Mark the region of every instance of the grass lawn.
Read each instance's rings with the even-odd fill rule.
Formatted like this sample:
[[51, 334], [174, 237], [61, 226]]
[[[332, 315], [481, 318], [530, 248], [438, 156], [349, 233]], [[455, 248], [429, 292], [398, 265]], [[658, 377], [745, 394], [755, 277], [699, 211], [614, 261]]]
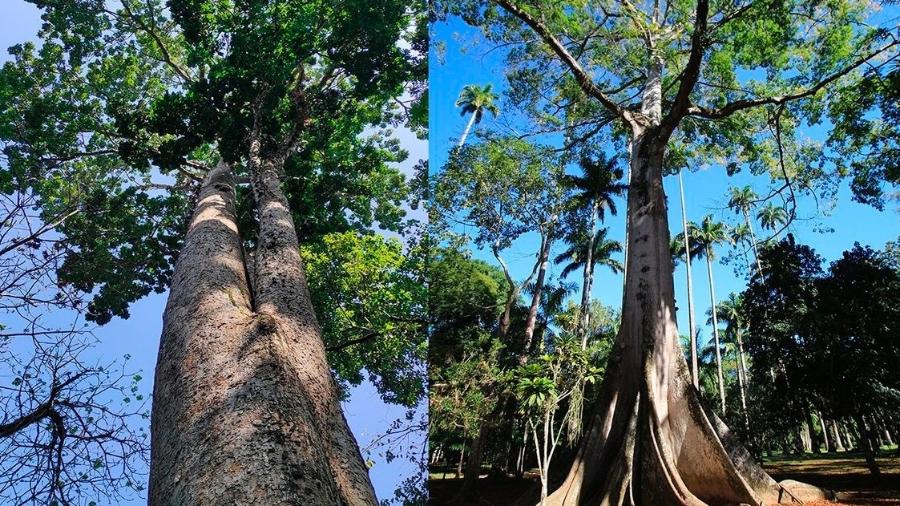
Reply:
[[835, 491], [838, 496], [838, 504], [855, 505], [883, 505], [900, 506], [900, 459], [895, 451], [882, 452], [876, 460], [881, 470], [881, 477], [872, 477], [861, 454], [834, 453], [825, 455], [814, 455], [810, 454], [803, 458], [791, 457], [774, 457], [763, 462], [765, 469], [777, 480], [792, 479], [805, 482]]

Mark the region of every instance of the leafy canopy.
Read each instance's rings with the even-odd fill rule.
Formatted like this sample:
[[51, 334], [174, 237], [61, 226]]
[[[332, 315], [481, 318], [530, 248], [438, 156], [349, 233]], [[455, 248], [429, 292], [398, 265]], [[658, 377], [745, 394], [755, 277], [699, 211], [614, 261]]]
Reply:
[[[207, 0], [33, 1], [43, 12], [39, 47], [31, 42], [10, 48], [14, 59], [0, 70], [0, 141], [6, 161], [0, 169], [0, 190], [37, 192], [46, 217], [57, 216], [61, 208], [75, 213], [58, 228], [68, 254], [60, 274], [61, 281], [95, 295], [89, 306], [88, 317], [103, 324], [115, 316], [128, 317], [128, 303], [167, 286], [196, 188], [205, 170], [219, 158], [233, 163], [239, 175], [245, 168], [250, 130], [259, 127], [263, 157], [287, 156], [283, 179], [299, 233], [308, 242], [330, 232], [367, 229], [377, 224], [392, 231], [403, 227], [405, 180], [393, 164], [407, 157], [389, 129], [404, 118], [393, 102], [408, 90], [421, 100], [423, 65], [422, 5], [403, 2], [260, 0], [218, 1]], [[238, 202], [245, 231], [252, 228], [252, 204], [242, 190]], [[414, 127], [421, 102], [406, 117]]]

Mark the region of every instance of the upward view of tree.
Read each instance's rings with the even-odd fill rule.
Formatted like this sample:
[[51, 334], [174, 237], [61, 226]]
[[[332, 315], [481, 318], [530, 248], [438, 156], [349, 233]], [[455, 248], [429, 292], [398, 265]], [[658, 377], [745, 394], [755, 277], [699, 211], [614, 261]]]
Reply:
[[480, 123], [485, 112], [488, 112], [495, 116], [499, 115], [499, 108], [495, 103], [500, 97], [492, 91], [492, 85], [489, 84], [482, 87], [475, 85], [468, 85], [463, 88], [456, 102], [456, 106], [461, 108], [461, 115], [469, 114], [470, 118], [460, 138], [458, 145], [460, 147], [464, 146], [467, 138], [474, 124]]
[[14, 47], [0, 79], [2, 138], [8, 163], [4, 180], [41, 196], [42, 220], [72, 204], [88, 203], [97, 211], [75, 213], [56, 228], [70, 247], [57, 272], [61, 283], [91, 296], [87, 316], [101, 325], [115, 316], [128, 317], [128, 304], [153, 291], [169, 291], [153, 392], [149, 504], [276, 503], [295, 504], [377, 504], [367, 469], [345, 420], [307, 285], [297, 238], [313, 242], [327, 233], [380, 227], [399, 231], [403, 221], [404, 178], [392, 164], [406, 156], [389, 136], [368, 134], [366, 129], [415, 118], [397, 112], [395, 100], [424, 79], [423, 6], [406, 2], [342, 2], [252, 1], [235, 3], [205, 0], [128, 2], [37, 2], [44, 13], [40, 47], [30, 43]]
[[[700, 407], [678, 350], [668, 223], [662, 180], [666, 161], [675, 157], [686, 161], [712, 154], [736, 171], [748, 164], [793, 188], [791, 179], [805, 169], [784, 161], [784, 152], [799, 147], [794, 126], [808, 117], [846, 79], [859, 74], [862, 66], [891, 56], [898, 42], [892, 33], [862, 22], [868, 11], [862, 2], [847, 1], [821, 10], [810, 5], [713, 4], [705, 0], [689, 4], [600, 5], [593, 2], [539, 2], [451, 0], [439, 3], [438, 11], [457, 15], [480, 28], [487, 39], [506, 49], [507, 72], [520, 109], [532, 115], [539, 128], [581, 124], [577, 132], [566, 133], [568, 138], [604, 131], [629, 146], [630, 168], [627, 218], [627, 258], [623, 318], [616, 349], [620, 351], [609, 371], [593, 424], [567, 479], [548, 500], [548, 504], [575, 504], [585, 501], [620, 503], [631, 497], [642, 503], [765, 502], [785, 492], [752, 462], [743, 450], [718, 436], [716, 422]], [[635, 444], [637, 427], [649, 427], [650, 444]], [[821, 490], [796, 485], [795, 493], [805, 497], [823, 496]], [[769, 149], [742, 149], [765, 142]], [[660, 424], [675, 418], [679, 423]]]

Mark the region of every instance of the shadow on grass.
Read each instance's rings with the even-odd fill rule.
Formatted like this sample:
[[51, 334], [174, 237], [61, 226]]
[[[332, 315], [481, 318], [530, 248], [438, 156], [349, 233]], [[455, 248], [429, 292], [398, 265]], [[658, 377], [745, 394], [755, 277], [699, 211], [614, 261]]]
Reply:
[[[776, 456], [765, 459], [763, 466], [777, 481], [792, 479], [835, 491], [838, 495], [838, 503], [820, 502], [806, 506], [814, 506], [842, 504], [847, 505], [900, 506], [900, 458], [894, 450], [879, 453], [877, 461], [881, 469], [881, 475], [876, 477], [869, 474], [862, 453], [841, 453]], [[540, 489], [536, 472], [527, 473], [525, 478], [482, 476], [479, 480], [474, 499], [463, 501], [458, 498], [458, 492], [463, 480], [455, 478], [455, 469], [433, 468], [429, 479], [430, 505], [439, 506], [459, 506], [464, 505], [487, 506], [533, 506], [538, 502]]]
[[854, 505], [881, 505], [900, 506], [900, 460], [895, 451], [881, 452], [876, 460], [881, 470], [881, 475], [876, 477], [870, 474], [861, 453], [808, 454], [801, 456], [777, 456], [764, 461], [764, 467], [776, 480], [793, 479], [836, 491], [838, 495], [839, 504]]

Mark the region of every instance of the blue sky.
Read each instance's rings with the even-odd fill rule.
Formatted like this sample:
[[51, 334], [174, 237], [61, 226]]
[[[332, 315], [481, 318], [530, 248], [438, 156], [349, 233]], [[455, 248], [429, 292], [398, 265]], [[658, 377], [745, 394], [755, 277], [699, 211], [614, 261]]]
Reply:
[[[439, 171], [446, 159], [449, 149], [457, 143], [469, 117], [462, 117], [454, 103], [463, 87], [468, 84], [493, 84], [495, 91], [501, 94], [499, 119], [486, 115], [467, 142], [477, 142], [477, 133], [495, 128], [506, 128], [511, 125], [521, 131], [528, 131], [519, 118], [504, 112], [503, 91], [507, 88], [503, 69], [504, 53], [485, 41], [479, 32], [456, 18], [433, 25], [432, 52], [430, 62], [430, 167], [433, 172]], [[881, 249], [887, 241], [897, 240], [900, 230], [895, 202], [887, 203], [885, 212], [851, 201], [848, 182], [841, 185], [836, 207], [829, 214], [795, 222], [790, 230], [798, 241], [811, 246], [828, 261], [836, 259], [855, 242]], [[712, 165], [684, 175], [688, 219], [698, 223], [707, 214], [735, 224], [738, 217], [727, 208], [727, 192], [730, 186], [752, 185], [759, 194], [765, 195], [769, 186], [768, 177], [744, 174], [728, 177], [721, 166]], [[524, 279], [530, 271], [538, 245], [535, 233], [520, 238], [504, 255], [517, 279]], [[621, 306], [622, 277], [599, 268], [591, 296], [617, 308]], [[695, 288], [695, 312], [698, 325], [705, 324], [710, 303], [705, 261], [694, 262], [692, 271]], [[732, 292], [743, 291], [747, 279], [735, 275], [732, 265], [717, 264], [713, 267], [717, 299], [721, 301]], [[682, 231], [677, 177], [669, 176], [664, 182], [669, 204], [669, 224], [673, 235]], [[675, 270], [676, 297], [679, 301], [678, 320], [683, 328], [688, 324], [685, 268], [682, 263]], [[609, 238], [624, 242], [624, 200], [620, 200], [620, 215], [608, 217], [604, 225], [610, 228]], [[811, 218], [815, 207], [811, 199], [801, 200], [798, 217]], [[813, 139], [821, 139], [821, 128], [802, 130], [800, 134]], [[496, 265], [489, 252], [476, 250], [475, 256]], [[703, 326], [701, 344], [710, 337], [711, 328]], [[820, 233], [814, 230], [831, 227], [834, 232]], [[552, 266], [551, 273], [559, 274], [561, 266]], [[721, 259], [728, 251], [722, 247], [717, 255]], [[581, 283], [575, 275], [569, 281]], [[759, 224], [754, 227], [759, 237]]]
[[[141, 388], [146, 395], [152, 391], [152, 382], [162, 325], [162, 316], [167, 294], [153, 294], [133, 304], [130, 309], [131, 317], [126, 320], [117, 318], [94, 331], [100, 343], [84, 358], [90, 362], [107, 362], [119, 360], [127, 354], [131, 356], [129, 370], [141, 370], [143, 378]], [[343, 405], [346, 417], [361, 447], [365, 447], [388, 428], [393, 421], [404, 416], [406, 410], [401, 407], [383, 403], [373, 385], [367, 382], [352, 390], [350, 399]], [[15, 44], [35, 39], [41, 23], [38, 9], [23, 0], [3, 0], [0, 16], [0, 64], [8, 60], [6, 49]], [[376, 462], [370, 473], [379, 499], [391, 498], [398, 484], [415, 469], [413, 465], [400, 458], [388, 463], [376, 453], [370, 457]], [[409, 131], [400, 128], [397, 132], [402, 144], [410, 153], [409, 159], [400, 168], [408, 173], [414, 161], [427, 156], [427, 142], [418, 139]], [[71, 320], [71, 315], [58, 314], [50, 316], [66, 326]], [[124, 504], [145, 504], [147, 499], [138, 497], [133, 501]], [[9, 372], [0, 370], [0, 382]]]

